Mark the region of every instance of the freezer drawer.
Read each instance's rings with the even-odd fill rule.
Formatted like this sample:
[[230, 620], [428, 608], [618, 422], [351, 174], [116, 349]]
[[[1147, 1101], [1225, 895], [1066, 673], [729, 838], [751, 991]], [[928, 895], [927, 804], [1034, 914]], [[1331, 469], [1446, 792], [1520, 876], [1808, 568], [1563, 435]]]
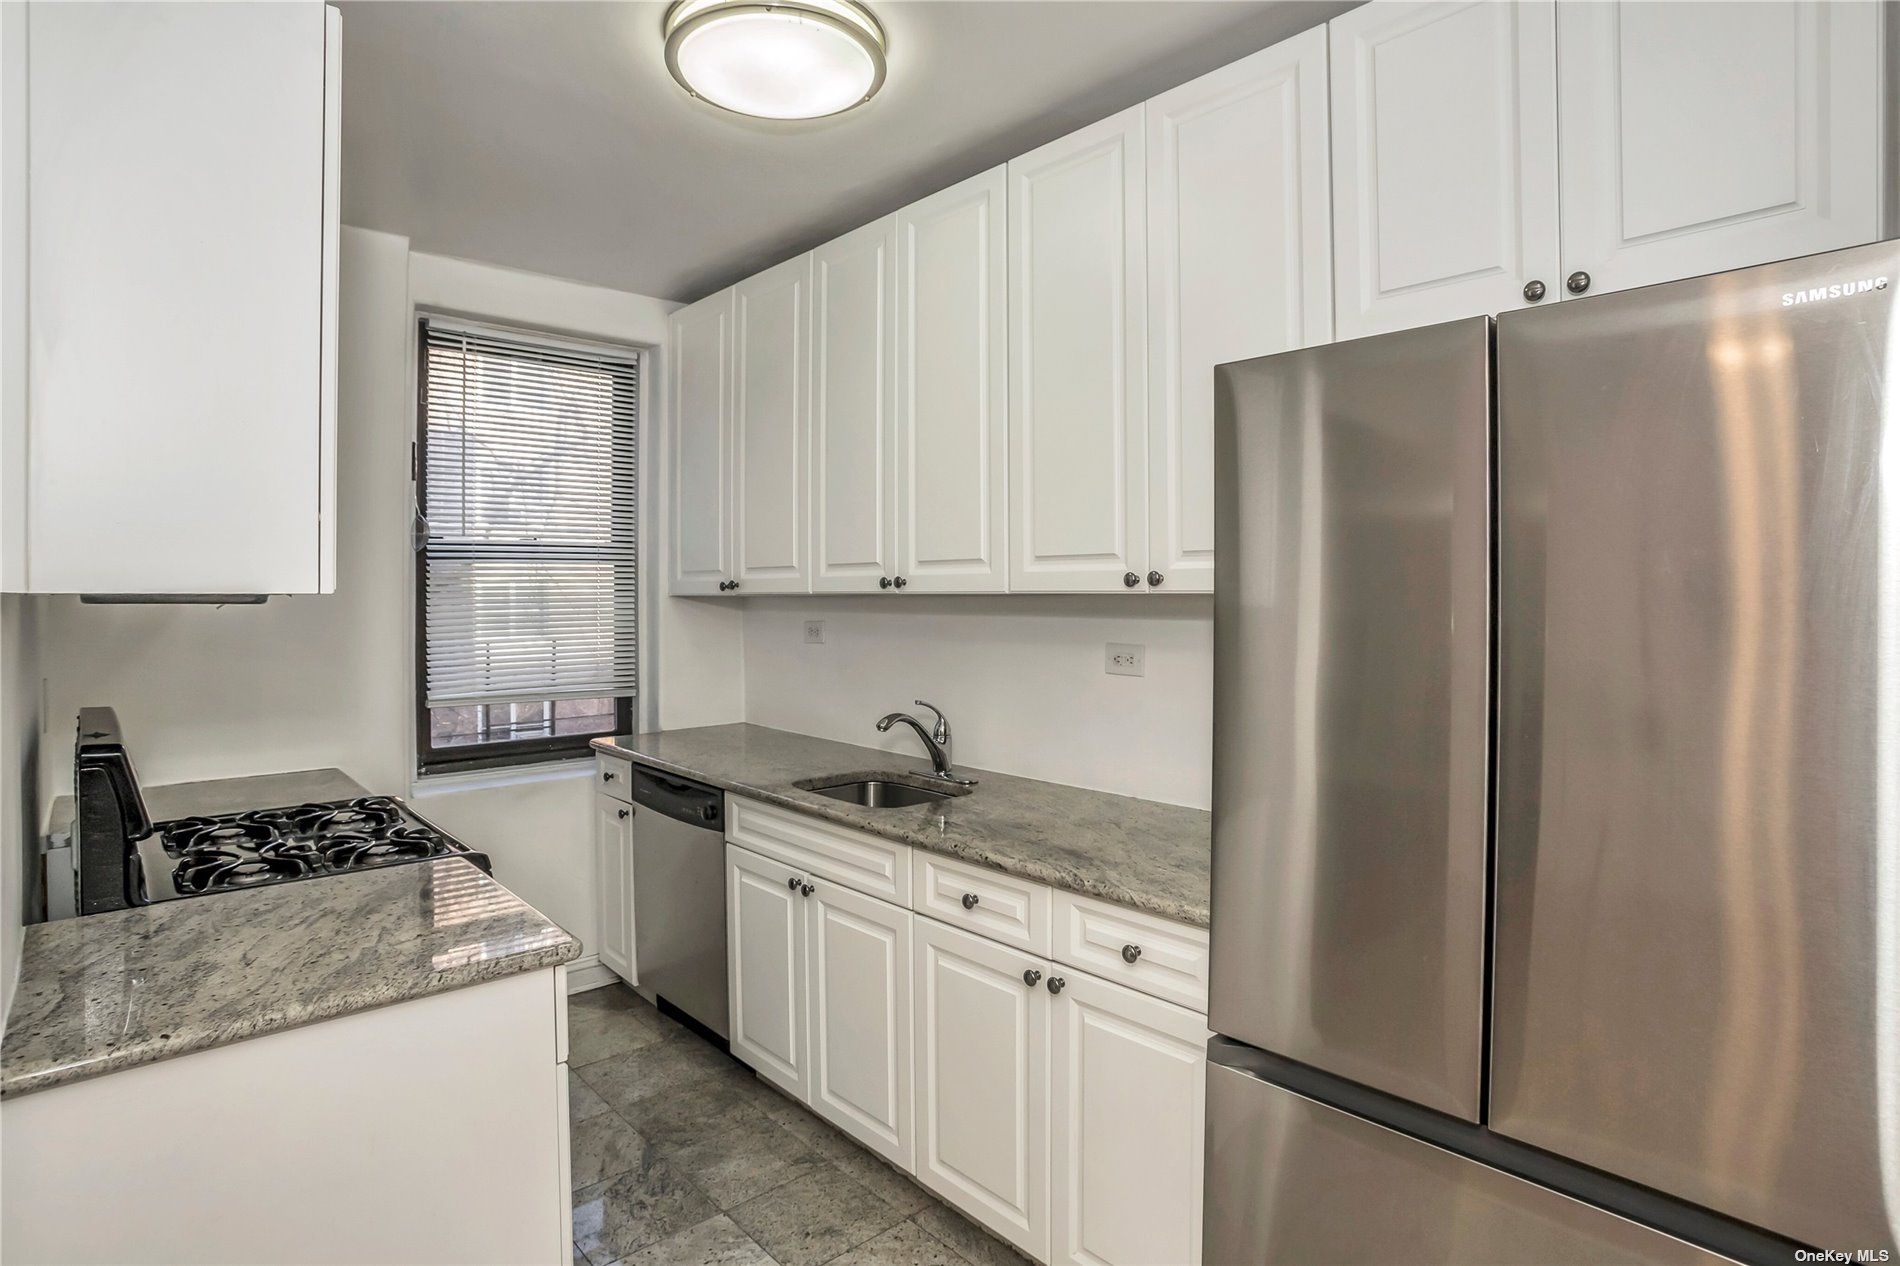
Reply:
[[1473, 1122], [1479, 1119], [1483, 1004], [1490, 645], [1490, 320], [1479, 318], [1220, 366], [1216, 371], [1217, 441], [1211, 1027], [1234, 1038]]
[[1900, 730], [1900, 325], [1893, 319], [1900, 245], [1890, 243], [1507, 315], [1497, 325], [1500, 396], [1500, 695], [1495, 997], [1490, 1125], [1499, 1132], [1823, 1249], [1894, 1249], [1900, 1237], [1900, 838], [1895, 749]]
[[1730, 1260], [1475, 1161], [1294, 1093], [1235, 1068], [1208, 1064], [1205, 1262], [1267, 1266], [1525, 1266], [1717, 1266]]

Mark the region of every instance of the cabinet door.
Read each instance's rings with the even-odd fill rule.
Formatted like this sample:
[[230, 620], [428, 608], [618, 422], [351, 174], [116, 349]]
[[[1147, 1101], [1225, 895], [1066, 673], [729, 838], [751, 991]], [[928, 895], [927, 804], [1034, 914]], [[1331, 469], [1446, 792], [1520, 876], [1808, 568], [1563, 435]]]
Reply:
[[782, 864], [728, 844], [727, 851], [728, 952], [731, 1052], [767, 1079], [802, 1101], [808, 1097], [805, 943], [806, 899], [802, 894], [803, 875]]
[[1203, 1016], [1096, 978], [1058, 967], [1067, 984], [1052, 1006], [1051, 1118], [1052, 1262], [1088, 1266], [1136, 1266], [1162, 1262], [1196, 1266], [1201, 1261], [1204, 1116], [1206, 1042], [1211, 1036]]
[[27, 288], [26, 589], [39, 592], [284, 594], [334, 590], [336, 190], [325, 169], [337, 150], [334, 9], [306, 3], [262, 5], [32, 5], [27, 12]]
[[630, 983], [637, 983], [634, 958], [633, 877], [631, 858], [632, 806], [604, 792], [595, 793], [595, 879], [598, 932], [597, 953], [602, 964]]
[[811, 255], [807, 253], [745, 280], [734, 287], [736, 340], [734, 520], [734, 578], [747, 593], [809, 592], [810, 585], [808, 554], [808, 376]]
[[808, 994], [810, 1005], [810, 1102], [813, 1109], [870, 1149], [907, 1171], [913, 1169], [912, 1109], [911, 912], [828, 882], [819, 882], [808, 900]]
[[1332, 278], [1326, 82], [1326, 32], [1318, 27], [1147, 102], [1149, 334], [1148, 566], [1167, 590], [1209, 591], [1213, 583], [1213, 456], [1214, 366], [1326, 341], [1332, 336]]
[[815, 250], [812, 255], [812, 348], [811, 377], [812, 477], [812, 588], [814, 592], [872, 592], [895, 573], [895, 476], [893, 459], [895, 220], [888, 217]]
[[679, 595], [716, 594], [732, 572], [731, 528], [733, 291], [728, 289], [672, 314], [669, 325], [672, 387], [671, 592]]
[[1590, 293], [1643, 285], [1866, 243], [1880, 237], [1882, 7], [1876, 4], [1759, 3], [1607, 2], [1561, 4], [1558, 12], [1559, 104], [1562, 116], [1562, 271], [1587, 273]]
[[1007, 588], [1008, 401], [1007, 396], [1007, 169], [999, 166], [916, 203], [897, 214], [896, 490], [898, 570], [912, 592], [1000, 592]]
[[1009, 162], [1009, 216], [1011, 589], [1030, 591], [1123, 590], [1126, 578], [1146, 572], [1146, 178], [1142, 109], [1139, 105]]
[[918, 1180], [968, 1215], [1037, 1260], [1046, 1260], [1048, 1241], [1048, 1040], [1050, 995], [1044, 990], [1050, 963], [917, 916], [914, 921]]
[[1554, 0], [1407, 3], [1402, 0], [1375, 0], [1330, 22], [1336, 308], [1336, 334], [1341, 339], [1523, 307], [1529, 282], [1541, 282], [1548, 303], [1561, 291], [1558, 257]]

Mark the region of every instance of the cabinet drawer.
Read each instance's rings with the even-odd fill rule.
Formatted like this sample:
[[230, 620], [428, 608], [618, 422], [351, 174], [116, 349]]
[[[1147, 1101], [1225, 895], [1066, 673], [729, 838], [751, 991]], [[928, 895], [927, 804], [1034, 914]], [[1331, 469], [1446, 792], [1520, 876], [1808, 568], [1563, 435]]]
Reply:
[[596, 784], [602, 792], [624, 802], [631, 803], [631, 762], [626, 759], [596, 754]]
[[910, 907], [911, 862], [909, 846], [847, 827], [734, 795], [727, 795], [726, 839], [806, 872], [906, 908]]
[[1091, 972], [1156, 997], [1178, 1003], [1204, 1015], [1207, 1011], [1209, 940], [1208, 931], [1070, 893], [1056, 893], [1055, 897], [1053, 958], [1069, 966]]
[[915, 857], [914, 908], [948, 924], [1043, 957], [1050, 955], [1051, 890], [1043, 885], [919, 850]]

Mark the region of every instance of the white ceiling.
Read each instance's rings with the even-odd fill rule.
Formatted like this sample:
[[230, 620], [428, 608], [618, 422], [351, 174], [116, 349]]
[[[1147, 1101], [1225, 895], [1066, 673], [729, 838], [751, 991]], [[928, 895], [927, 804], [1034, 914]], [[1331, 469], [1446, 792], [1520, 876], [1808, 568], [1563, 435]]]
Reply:
[[890, 37], [890, 73], [883, 91], [867, 105], [833, 119], [789, 124], [747, 120], [687, 98], [665, 71], [659, 35], [664, 3], [355, 1], [343, 4], [343, 215], [346, 223], [408, 235], [416, 249], [562, 276], [669, 299], [691, 300], [987, 167], [1353, 7], [1345, 0], [871, 0]]

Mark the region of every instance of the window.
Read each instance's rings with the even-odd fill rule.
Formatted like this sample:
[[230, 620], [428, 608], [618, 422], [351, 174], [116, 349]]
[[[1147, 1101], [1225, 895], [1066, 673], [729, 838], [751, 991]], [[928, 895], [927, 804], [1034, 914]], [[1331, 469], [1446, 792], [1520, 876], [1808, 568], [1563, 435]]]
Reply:
[[637, 353], [430, 316], [421, 322], [417, 461], [418, 757], [422, 772], [489, 767], [586, 755], [591, 737], [631, 730], [636, 681]]

